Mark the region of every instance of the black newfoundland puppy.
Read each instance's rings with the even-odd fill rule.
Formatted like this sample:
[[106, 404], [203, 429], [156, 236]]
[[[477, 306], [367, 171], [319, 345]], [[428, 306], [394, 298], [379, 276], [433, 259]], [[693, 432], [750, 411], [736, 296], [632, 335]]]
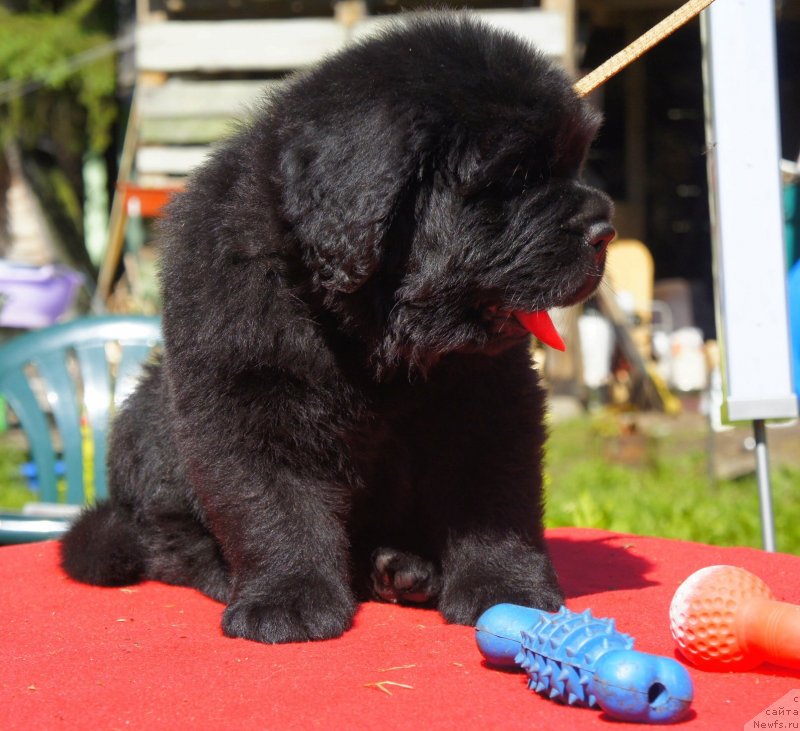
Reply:
[[579, 181], [582, 163], [599, 119], [571, 89], [569, 79], [525, 43], [463, 15], [434, 14], [402, 22], [382, 36], [357, 44], [293, 79], [268, 101], [256, 121], [219, 148], [169, 209], [162, 246], [164, 352], [117, 416], [110, 449], [110, 500], [85, 512], [62, 542], [63, 567], [73, 578], [99, 585], [123, 585], [147, 579], [194, 587], [227, 605], [221, 622], [224, 634], [270, 643], [333, 638], [348, 629], [360, 598], [433, 604], [449, 622], [472, 624], [483, 610], [501, 601], [555, 610], [563, 600], [543, 539], [541, 481], [543, 396], [529, 358], [529, 334], [548, 308], [576, 303], [592, 293], [602, 276], [606, 246], [613, 236], [609, 198]]

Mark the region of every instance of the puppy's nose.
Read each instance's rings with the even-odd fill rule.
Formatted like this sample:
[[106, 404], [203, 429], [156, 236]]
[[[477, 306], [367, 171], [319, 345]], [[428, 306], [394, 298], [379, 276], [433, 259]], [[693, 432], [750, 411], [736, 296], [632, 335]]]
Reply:
[[600, 222], [590, 225], [587, 231], [587, 242], [595, 249], [597, 254], [603, 253], [616, 236], [616, 231], [613, 226], [606, 222]]

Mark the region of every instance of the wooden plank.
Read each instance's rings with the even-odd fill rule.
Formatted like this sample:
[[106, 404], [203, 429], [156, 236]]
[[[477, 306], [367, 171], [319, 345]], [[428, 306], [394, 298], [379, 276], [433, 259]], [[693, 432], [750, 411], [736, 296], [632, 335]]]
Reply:
[[[176, 72], [201, 71], [260, 70], [281, 71], [306, 67], [344, 46], [348, 41], [375, 34], [392, 23], [392, 16], [366, 17], [349, 28], [331, 18], [303, 18], [237, 21], [173, 21], [139, 25], [137, 29], [137, 65], [140, 70]], [[475, 13], [489, 24], [507, 30], [523, 37], [549, 56], [563, 59], [567, 55], [566, 38], [566, 19], [563, 13], [532, 8], [521, 10], [486, 10]]]
[[267, 70], [280, 71], [309, 66], [326, 55], [342, 47], [347, 39], [347, 29], [333, 19], [319, 18], [294, 18], [290, 19], [231, 21], [174, 21], [138, 25], [136, 31], [137, 67], [141, 70], [158, 70], [175, 73], [193, 71]]
[[158, 146], [145, 146], [138, 149], [136, 155], [136, 171], [143, 174], [185, 175], [205, 160], [212, 150], [212, 146], [182, 146], [178, 147]]
[[269, 91], [282, 85], [279, 80], [239, 80], [221, 81], [215, 80], [189, 81], [174, 78], [159, 86], [142, 86], [140, 92], [140, 112], [143, 119], [171, 119], [204, 117], [215, 118], [222, 117], [235, 118], [247, 115], [248, 110], [259, 104]]
[[[535, 8], [514, 10], [487, 10], [477, 11], [473, 13], [490, 25], [513, 33], [528, 41], [549, 57], [563, 60], [567, 55], [566, 34], [567, 30], [566, 19], [563, 13], [556, 11], [546, 11]], [[358, 40], [381, 32], [397, 22], [396, 16], [369, 16], [352, 28], [351, 39]]]
[[563, 59], [568, 53], [572, 53], [572, 49], [568, 49], [566, 43], [566, 19], [563, 13], [556, 11], [546, 11], [533, 8], [522, 10], [490, 10], [480, 11], [476, 14], [490, 24], [518, 35], [525, 39], [549, 57]]
[[184, 186], [183, 176], [171, 176], [167, 174], [154, 173], [150, 174], [141, 173], [137, 175], [137, 185], [142, 188], [167, 188], [169, 189]]
[[571, 75], [575, 75], [577, 58], [576, 53], [577, 49], [576, 38], [577, 13], [576, 4], [577, 0], [541, 0], [540, 5], [542, 10], [555, 12], [563, 17], [564, 23], [561, 35], [564, 45], [564, 53], [560, 55], [566, 69]]
[[213, 142], [228, 136], [236, 130], [236, 120], [230, 117], [199, 117], [195, 118], [174, 118], [142, 119], [139, 140], [141, 144], [160, 144], [193, 145]]

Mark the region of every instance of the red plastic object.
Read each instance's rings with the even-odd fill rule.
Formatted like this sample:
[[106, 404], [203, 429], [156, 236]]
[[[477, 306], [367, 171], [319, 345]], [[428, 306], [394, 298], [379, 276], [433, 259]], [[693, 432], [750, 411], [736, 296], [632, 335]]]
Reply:
[[181, 187], [148, 188], [127, 184], [118, 186], [123, 193], [125, 210], [129, 210], [128, 205], [133, 198], [137, 201], [139, 208], [139, 215], [145, 218], [159, 217], [163, 213], [163, 209], [173, 196], [182, 191]]
[[547, 311], [526, 312], [517, 311], [513, 314], [521, 324], [532, 334], [545, 344], [555, 349], [562, 351], [566, 350], [565, 343], [557, 331]]
[[677, 590], [670, 605], [670, 628], [680, 651], [689, 661], [701, 668], [711, 670], [750, 670], [765, 661], [791, 668], [800, 668], [800, 606], [776, 600], [771, 590], [759, 577], [739, 567], [718, 565], [700, 569], [685, 580]]

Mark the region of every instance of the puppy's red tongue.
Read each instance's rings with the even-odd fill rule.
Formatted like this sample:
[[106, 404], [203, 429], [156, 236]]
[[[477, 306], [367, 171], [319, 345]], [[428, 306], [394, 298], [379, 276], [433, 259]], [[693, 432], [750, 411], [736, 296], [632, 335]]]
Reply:
[[524, 312], [516, 310], [513, 314], [517, 319], [528, 331], [545, 344], [555, 349], [562, 351], [566, 350], [565, 344], [555, 327], [547, 311]]

